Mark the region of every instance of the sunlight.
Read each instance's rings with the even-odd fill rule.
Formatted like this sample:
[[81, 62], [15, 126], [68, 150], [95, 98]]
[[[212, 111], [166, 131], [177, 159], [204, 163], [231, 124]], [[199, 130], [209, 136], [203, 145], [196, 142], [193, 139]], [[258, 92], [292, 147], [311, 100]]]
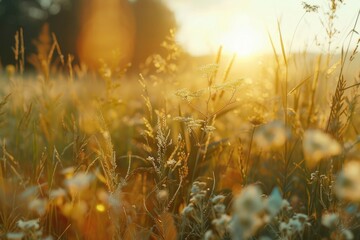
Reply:
[[123, 0], [121, 1], [113, 0], [104, 2], [100, 0], [92, 0], [85, 3], [82, 17], [82, 28], [78, 42], [78, 49], [79, 55], [82, 61], [91, 67], [97, 68], [101, 66], [101, 60], [111, 65], [119, 65], [123, 66], [130, 62], [133, 54], [135, 32], [134, 25], [134, 21], [129, 3]]
[[249, 25], [238, 25], [230, 29], [222, 36], [221, 43], [224, 47], [224, 51], [232, 54], [234, 53], [241, 57], [245, 57], [261, 51], [262, 45], [260, 39], [261, 39], [261, 35], [256, 29]]

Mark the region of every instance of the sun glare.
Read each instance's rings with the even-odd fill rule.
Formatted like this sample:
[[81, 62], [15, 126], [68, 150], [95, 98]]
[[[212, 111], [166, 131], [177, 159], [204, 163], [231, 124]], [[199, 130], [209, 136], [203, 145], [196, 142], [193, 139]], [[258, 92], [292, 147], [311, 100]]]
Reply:
[[221, 43], [224, 47], [224, 50], [229, 53], [234, 53], [241, 57], [245, 57], [261, 51], [262, 46], [261, 41], [261, 36], [258, 31], [250, 26], [246, 25], [235, 26], [225, 33], [222, 38]]

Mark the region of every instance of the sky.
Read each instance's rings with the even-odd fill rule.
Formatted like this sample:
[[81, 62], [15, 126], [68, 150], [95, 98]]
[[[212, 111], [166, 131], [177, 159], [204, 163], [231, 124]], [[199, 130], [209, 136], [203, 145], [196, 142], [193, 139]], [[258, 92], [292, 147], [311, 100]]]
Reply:
[[[315, 4], [320, 6], [318, 13], [306, 13], [302, 6], [303, 1], [299, 0], [163, 0], [174, 13], [179, 26], [177, 30], [177, 41], [188, 51], [194, 55], [201, 55], [215, 53], [221, 44], [223, 47], [224, 51], [229, 53], [233, 52], [239, 55], [248, 55], [254, 53], [271, 52], [271, 45], [269, 39], [268, 32], [272, 37], [277, 45], [280, 42], [278, 36], [277, 23], [279, 20], [286, 49], [289, 50], [290, 46], [292, 51], [301, 51], [305, 49], [309, 51], [325, 51], [326, 47], [317, 45], [317, 42], [326, 42], [326, 32], [321, 22], [326, 20], [324, 13], [328, 11], [328, 6], [329, 0], [306, 1], [311, 4]], [[334, 38], [332, 50], [336, 51], [335, 46], [340, 47], [344, 44], [346, 36], [353, 27], [357, 14], [360, 9], [360, 0], [345, 0], [345, 5], [341, 5], [337, 13], [338, 17], [335, 21], [335, 26], [341, 32]], [[355, 29], [360, 33], [360, 21]], [[358, 34], [356, 40], [360, 37]]]

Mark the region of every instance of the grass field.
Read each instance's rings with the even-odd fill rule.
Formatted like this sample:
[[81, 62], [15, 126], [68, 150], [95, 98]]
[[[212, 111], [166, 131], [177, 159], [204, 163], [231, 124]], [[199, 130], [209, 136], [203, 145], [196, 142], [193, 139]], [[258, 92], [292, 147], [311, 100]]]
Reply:
[[[273, 42], [274, 55], [237, 60], [222, 53], [222, 47], [214, 58], [196, 59], [183, 54], [169, 35], [165, 45], [169, 54], [151, 56], [137, 73], [125, 71], [113, 63], [103, 63], [100, 69], [94, 71], [72, 62], [71, 56], [63, 56], [55, 36], [48, 36], [52, 41], [50, 48], [38, 46], [39, 53], [31, 56], [35, 71], [24, 69], [25, 59], [19, 36], [14, 48], [14, 64], [2, 67], [0, 81], [0, 239], [262, 239], [360, 239], [360, 140], [359, 95], [360, 67], [357, 52], [345, 47], [340, 54], [324, 53], [293, 53], [284, 48], [279, 28], [280, 42]], [[354, 29], [349, 35], [354, 42], [359, 44], [356, 21]]]

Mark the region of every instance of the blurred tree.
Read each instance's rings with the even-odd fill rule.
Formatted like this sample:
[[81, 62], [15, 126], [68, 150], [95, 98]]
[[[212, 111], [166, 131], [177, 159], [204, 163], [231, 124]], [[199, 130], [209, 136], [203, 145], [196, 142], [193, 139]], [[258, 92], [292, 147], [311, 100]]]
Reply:
[[46, 23], [50, 23], [50, 31], [55, 32], [58, 38], [58, 40], [64, 52], [69, 53], [75, 52], [75, 44], [74, 44], [78, 30], [77, 15], [79, 4], [79, 0], [1, 0], [0, 3], [0, 54], [3, 64], [10, 64], [14, 63], [14, 58], [11, 47], [14, 45], [14, 34], [21, 26], [24, 31], [25, 48], [26, 54], [36, 51], [36, 47], [32, 44], [32, 40], [37, 38], [41, 30], [42, 26]]
[[176, 27], [176, 21], [173, 12], [160, 0], [132, 0], [136, 24], [136, 36], [135, 45], [136, 47], [133, 60], [133, 65], [137, 66], [139, 64], [145, 61], [147, 57], [152, 54], [157, 53], [161, 54], [165, 49], [160, 46], [161, 44], [169, 34], [169, 30]]
[[[86, 5], [91, 2], [88, 0], [0, 0], [0, 57], [3, 64], [15, 63], [11, 47], [14, 45], [14, 34], [21, 26], [24, 30], [25, 46], [25, 54], [36, 51], [31, 40], [37, 38], [44, 23], [49, 23], [50, 27], [50, 31], [55, 33], [62, 50], [64, 54], [70, 53], [74, 54], [78, 57], [78, 51], [76, 43], [81, 31], [81, 13]], [[170, 29], [176, 27], [176, 22], [173, 14], [161, 0], [123, 0], [119, 0], [121, 7], [128, 1], [131, 3], [132, 12], [127, 13], [129, 18], [133, 18], [136, 24], [135, 31], [134, 49], [132, 62], [135, 67], [146, 60], [148, 56], [154, 53], [160, 53], [165, 50], [159, 46], [168, 34]], [[103, 0], [99, 2], [105, 3], [110, 0]], [[102, 6], [98, 5], [99, 9]]]

